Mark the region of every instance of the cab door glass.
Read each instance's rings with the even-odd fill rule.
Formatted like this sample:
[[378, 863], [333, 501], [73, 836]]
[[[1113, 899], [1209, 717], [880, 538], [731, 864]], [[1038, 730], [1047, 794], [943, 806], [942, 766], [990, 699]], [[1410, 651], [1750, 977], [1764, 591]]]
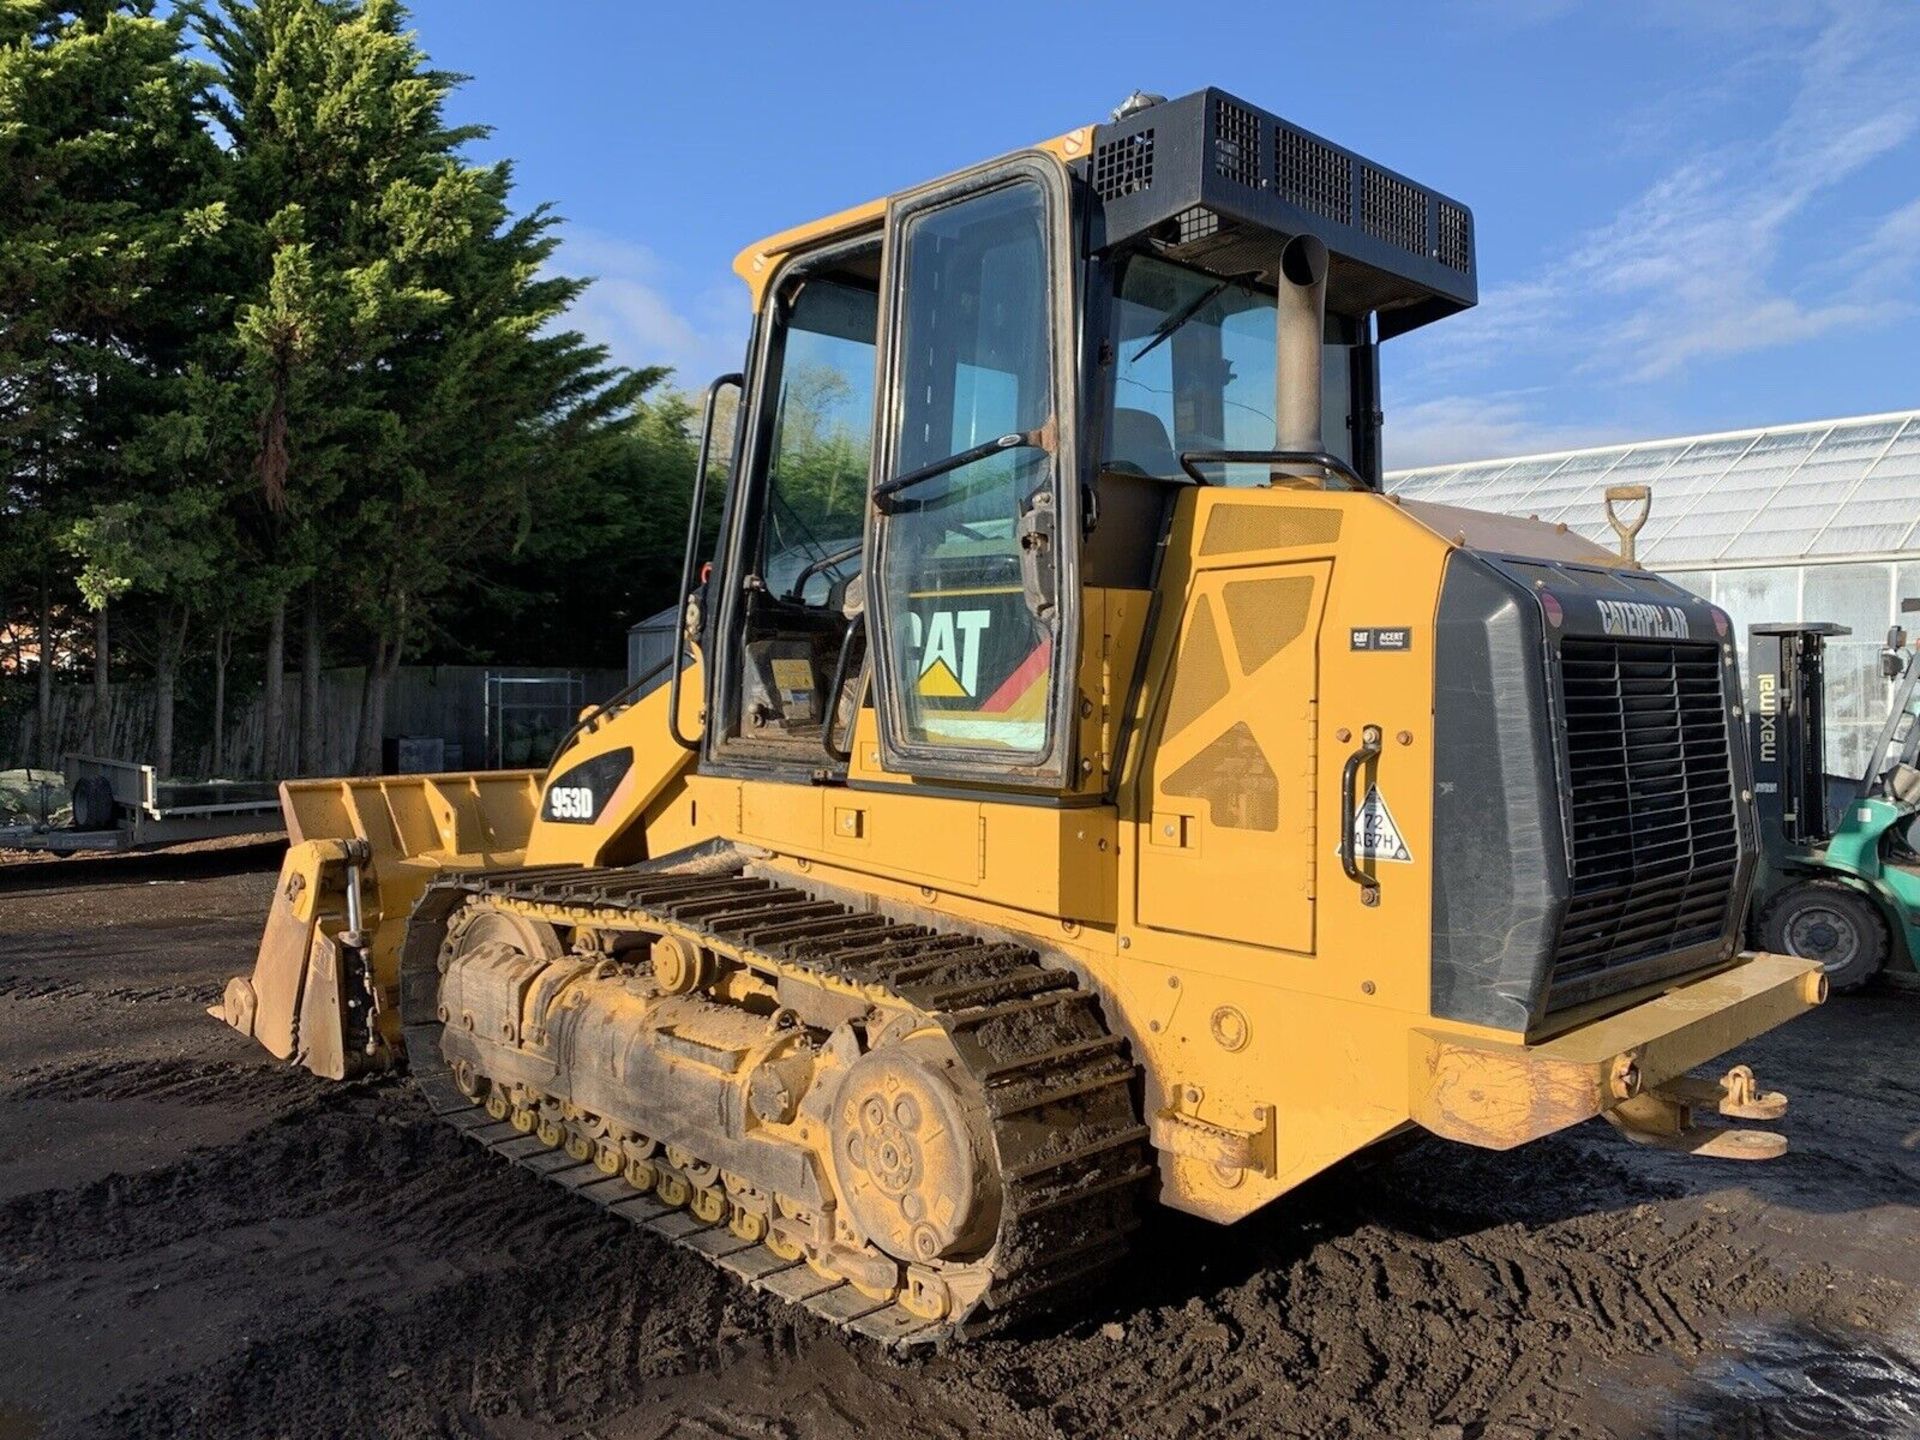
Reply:
[[[883, 624], [892, 717], [907, 747], [1035, 758], [1047, 753], [1058, 604], [1051, 556], [1054, 455], [1046, 438], [1033, 438], [927, 478], [881, 508], [882, 546], [877, 609]], [[897, 243], [899, 335], [891, 473], [905, 476], [1006, 436], [1042, 437], [1054, 414], [1047, 194], [1039, 183], [1021, 180], [913, 214], [904, 221]]]
[[[862, 534], [870, 473], [877, 292], [826, 274], [802, 277], [781, 293], [764, 386], [773, 404], [764, 444], [764, 478], [746, 534], [739, 711], [729, 732], [736, 753], [789, 746], [817, 767], [831, 706], [847, 707], [853, 686], [831, 695], [832, 679], [846, 667], [843, 647], [859, 644], [853, 626], [862, 604]], [[843, 730], [852, 717], [836, 715]]]
[[831, 281], [808, 281], [794, 302], [784, 338], [777, 413], [769, 469], [769, 503], [764, 516], [762, 575], [773, 592], [812, 607], [829, 606], [859, 571], [865, 501], [870, 465], [876, 295]]

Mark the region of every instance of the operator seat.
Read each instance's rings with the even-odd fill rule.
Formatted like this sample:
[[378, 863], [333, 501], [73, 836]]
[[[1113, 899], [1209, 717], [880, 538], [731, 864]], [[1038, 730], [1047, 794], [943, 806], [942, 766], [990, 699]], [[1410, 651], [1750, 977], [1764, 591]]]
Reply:
[[1106, 450], [1101, 459], [1094, 497], [1093, 522], [1083, 557], [1082, 576], [1087, 585], [1141, 590], [1151, 586], [1154, 553], [1178, 489], [1193, 483], [1181, 468], [1164, 423], [1150, 411], [1117, 406], [1111, 416]]

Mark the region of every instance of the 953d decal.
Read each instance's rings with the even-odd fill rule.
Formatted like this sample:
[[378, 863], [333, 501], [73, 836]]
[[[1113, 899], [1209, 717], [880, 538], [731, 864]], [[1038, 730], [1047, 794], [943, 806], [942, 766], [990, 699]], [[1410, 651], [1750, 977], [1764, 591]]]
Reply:
[[628, 746], [599, 755], [568, 770], [549, 783], [542, 800], [541, 819], [558, 823], [593, 824], [632, 767], [633, 751]]

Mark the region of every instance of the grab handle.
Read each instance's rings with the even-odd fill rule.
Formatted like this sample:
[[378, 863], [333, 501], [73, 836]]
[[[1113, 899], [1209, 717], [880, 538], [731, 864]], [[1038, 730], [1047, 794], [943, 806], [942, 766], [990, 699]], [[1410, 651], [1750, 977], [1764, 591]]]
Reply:
[[681, 685], [688, 642], [686, 630], [705, 509], [711, 447], [720, 392], [726, 388], [743, 389], [744, 379], [740, 372], [720, 376], [709, 385], [704, 397], [680, 586], [669, 687], [668, 728], [673, 740], [687, 750], [698, 751], [704, 734], [690, 737], [682, 733], [680, 723]]
[[1365, 904], [1377, 903], [1378, 883], [1359, 868], [1356, 838], [1356, 784], [1361, 768], [1380, 755], [1382, 732], [1378, 726], [1368, 725], [1363, 728], [1361, 745], [1348, 756], [1342, 771], [1341, 852], [1342, 867], [1347, 877], [1362, 889], [1362, 899]]
[[849, 623], [841, 645], [826, 700], [822, 734], [823, 747], [830, 757], [843, 765], [851, 762], [851, 733], [844, 749], [836, 740], [837, 719], [842, 697], [846, 690], [851, 670], [850, 660], [857, 641], [865, 635], [866, 613], [863, 608]]

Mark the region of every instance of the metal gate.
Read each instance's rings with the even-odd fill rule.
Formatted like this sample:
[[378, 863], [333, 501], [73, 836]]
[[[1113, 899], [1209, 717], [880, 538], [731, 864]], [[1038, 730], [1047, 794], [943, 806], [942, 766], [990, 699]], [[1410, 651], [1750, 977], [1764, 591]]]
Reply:
[[493, 769], [544, 767], [555, 745], [574, 723], [584, 704], [585, 677], [577, 672], [562, 676], [524, 677], [488, 672], [485, 677], [485, 729], [486, 765]]

